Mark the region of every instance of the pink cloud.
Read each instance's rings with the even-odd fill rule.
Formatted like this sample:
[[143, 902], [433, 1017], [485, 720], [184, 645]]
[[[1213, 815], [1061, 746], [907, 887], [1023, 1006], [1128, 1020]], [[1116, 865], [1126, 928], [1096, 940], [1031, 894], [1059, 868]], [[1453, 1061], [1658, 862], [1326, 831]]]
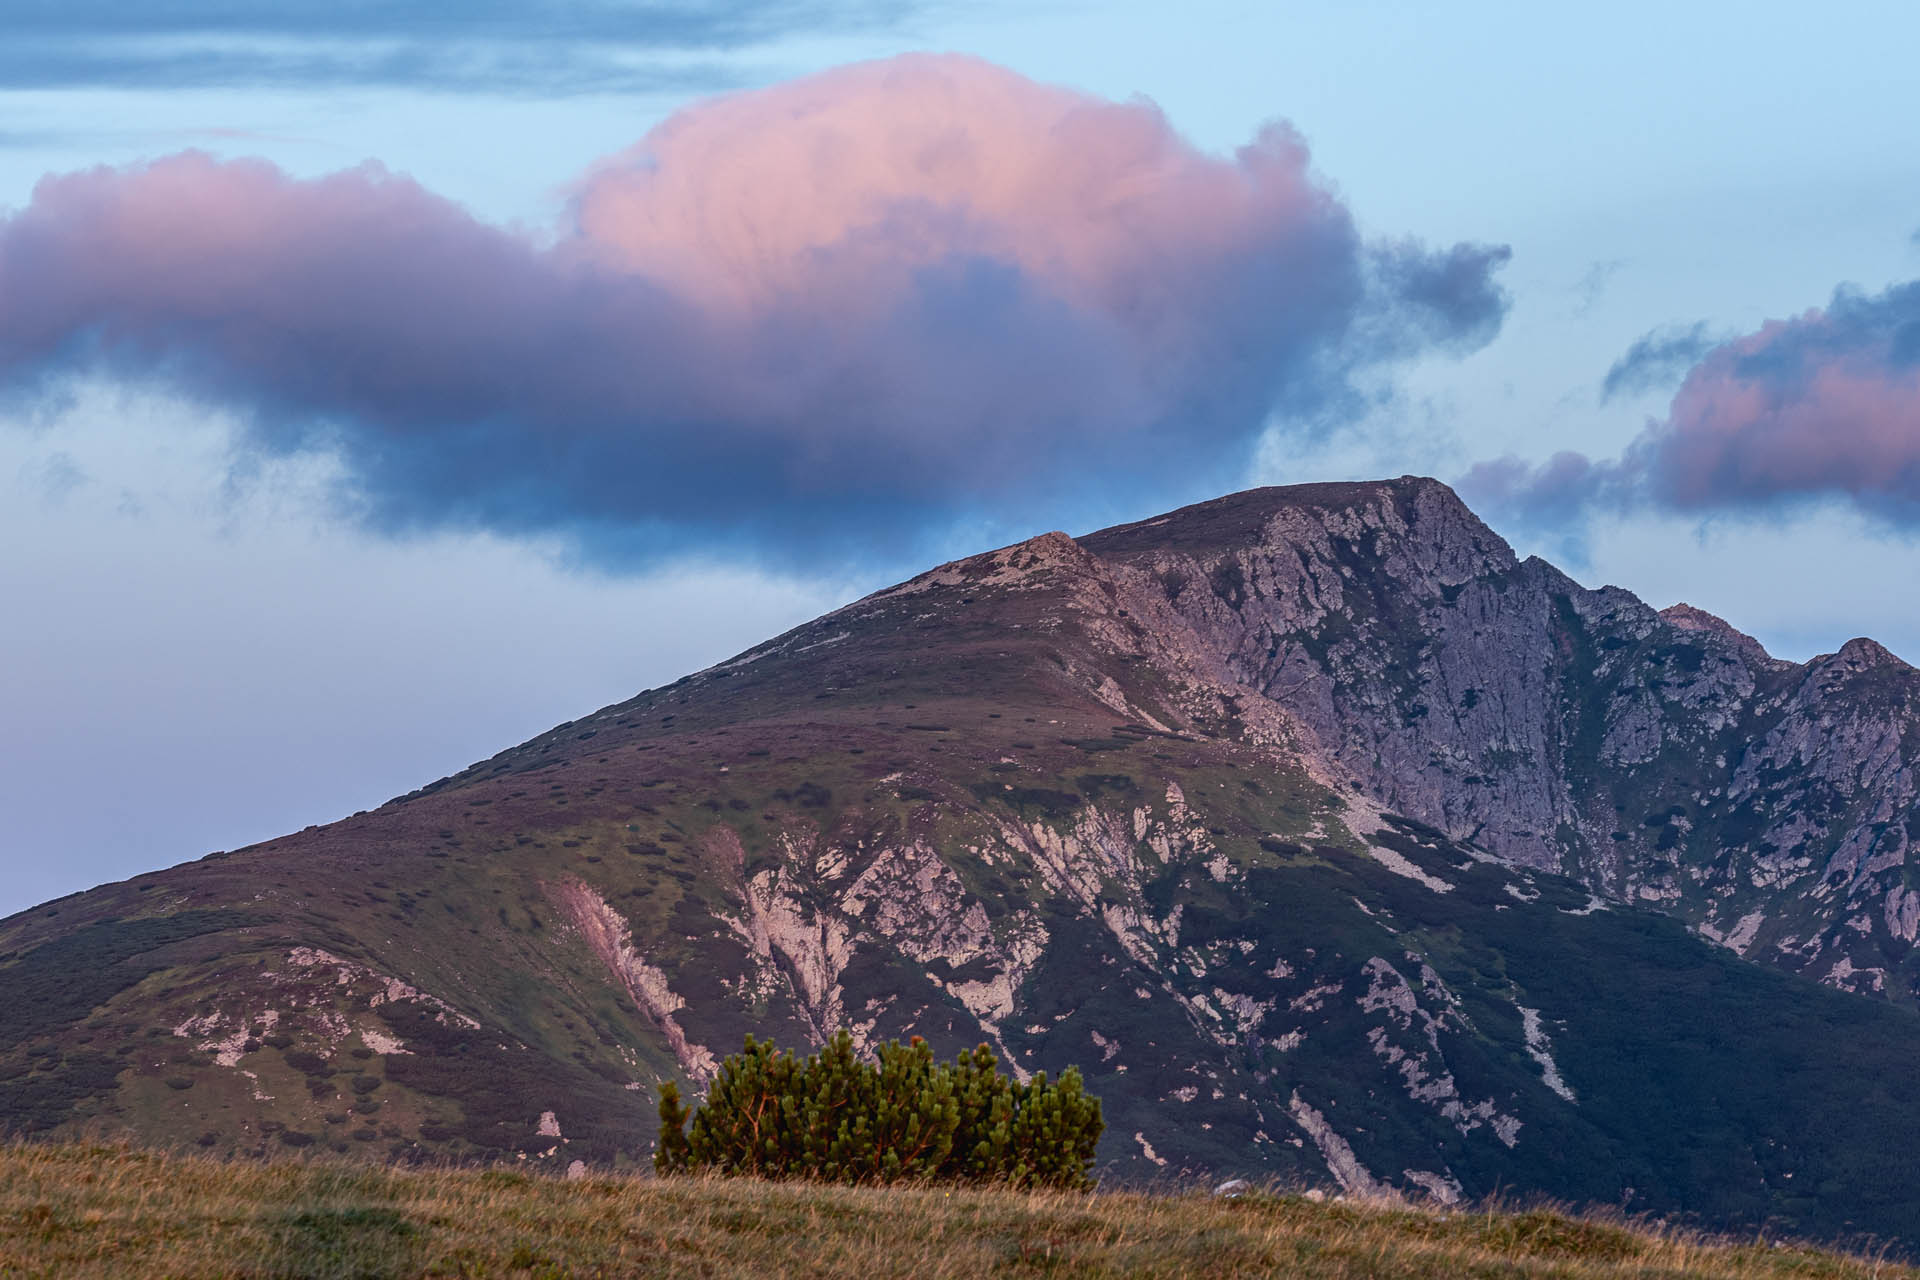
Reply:
[[1510, 459], [1481, 464], [1462, 481], [1463, 489], [1520, 515], [1551, 520], [1572, 517], [1593, 501], [1624, 505], [1649, 501], [1681, 511], [1732, 510], [1796, 501], [1841, 499], [1901, 524], [1920, 524], [1920, 282], [1892, 287], [1875, 296], [1842, 288], [1827, 307], [1766, 324], [1751, 334], [1710, 346], [1685, 375], [1663, 419], [1651, 423], [1619, 459], [1604, 462], [1565, 452], [1538, 468]]
[[581, 183], [576, 208], [582, 236], [632, 268], [719, 303], [756, 309], [832, 287], [850, 254], [889, 285], [960, 252], [1006, 262], [1074, 304], [1147, 329], [1187, 303], [1176, 291], [1218, 285], [1165, 270], [1167, 258], [1206, 278], [1271, 246], [1281, 228], [1347, 249], [1355, 235], [1344, 210], [1307, 177], [1305, 145], [1285, 126], [1270, 126], [1231, 162], [1203, 154], [1181, 139], [1151, 102], [1110, 103], [1038, 83], [974, 59], [919, 56], [859, 65], [789, 85], [723, 98], [680, 112], [633, 149], [603, 163]]
[[[1825, 313], [1814, 310], [1792, 321], [1770, 323], [1757, 333], [1721, 347], [1691, 371], [1674, 398], [1666, 424], [1648, 434], [1642, 445], [1658, 494], [1676, 507], [1693, 508], [1820, 494], [1847, 495], [1872, 506], [1888, 502], [1920, 508], [1920, 363], [1891, 361], [1888, 341], [1850, 342], [1836, 349], [1828, 340], [1836, 336]], [[1805, 348], [1811, 339], [1821, 348], [1788, 367], [1780, 362], [1790, 348]]]
[[504, 530], [552, 529], [632, 547], [703, 534], [801, 529], [801, 539], [849, 542], [870, 526], [908, 530], [943, 519], [1013, 510], [1068, 483], [1138, 488], [1230, 471], [1276, 409], [1318, 409], [1340, 401], [1352, 371], [1426, 348], [1484, 341], [1505, 305], [1491, 278], [1504, 250], [1363, 243], [1345, 207], [1310, 176], [1306, 147], [1285, 125], [1270, 126], [1230, 158], [1205, 154], [1181, 138], [1152, 103], [1094, 100], [969, 58], [914, 55], [695, 104], [578, 180], [570, 223], [547, 243], [476, 220], [459, 207], [375, 166], [299, 181], [262, 162], [222, 163], [192, 152], [129, 170], [100, 169], [43, 180], [28, 207], [0, 223], [0, 379], [20, 389], [77, 371], [150, 378], [244, 413], [254, 447], [337, 451], [370, 519], [387, 524], [472, 523]]

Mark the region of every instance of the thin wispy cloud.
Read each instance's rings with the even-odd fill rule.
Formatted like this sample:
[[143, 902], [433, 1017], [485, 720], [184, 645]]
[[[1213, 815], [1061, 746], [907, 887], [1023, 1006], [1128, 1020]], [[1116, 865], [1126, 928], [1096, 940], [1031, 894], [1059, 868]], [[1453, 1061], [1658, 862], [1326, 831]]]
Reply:
[[1583, 317], [1591, 313], [1598, 304], [1616, 275], [1627, 265], [1621, 258], [1595, 261], [1575, 284], [1572, 291], [1575, 298], [1573, 313], [1577, 317]]
[[188, 128], [151, 129], [137, 128], [32, 129], [0, 130], [0, 150], [63, 150], [136, 147], [145, 150], [172, 149], [204, 143], [230, 149], [246, 146], [330, 146], [321, 138], [221, 126]]
[[49, 178], [0, 230], [0, 383], [20, 397], [48, 393], [74, 375], [114, 374], [238, 412], [246, 450], [328, 453], [344, 467], [343, 501], [370, 526], [559, 534], [608, 564], [729, 540], [769, 556], [866, 555], [961, 521], [1071, 511], [1078, 493], [1163, 495], [1172, 483], [1230, 484], [1271, 422], [1337, 419], [1361, 376], [1426, 353], [1470, 350], [1493, 337], [1505, 312], [1500, 247], [1365, 240], [1344, 204], [1314, 177], [1303, 141], [1273, 124], [1229, 158], [1197, 151], [1146, 101], [1115, 103], [1036, 83], [972, 58], [912, 55], [696, 104], [590, 170], [575, 186], [570, 223], [544, 239], [486, 224], [407, 179], [370, 166], [303, 182], [263, 162], [218, 162], [200, 153]]
[[66, 451], [55, 451], [22, 465], [18, 479], [27, 489], [38, 494], [45, 501], [57, 503], [90, 482], [90, 477], [74, 458]]
[[1622, 395], [1640, 394], [1675, 387], [1688, 372], [1715, 344], [1703, 322], [1688, 326], [1674, 326], [1650, 331], [1635, 341], [1623, 355], [1610, 366], [1602, 381], [1600, 399], [1604, 403]]
[[41, 148], [73, 140], [76, 135], [69, 132], [53, 130], [38, 130], [0, 129], [0, 149]]
[[652, 4], [630, 0], [483, 0], [397, 5], [356, 0], [294, 0], [265, 4], [212, 0], [15, 0], [0, 21], [0, 88], [132, 88], [370, 85], [545, 96], [618, 91], [711, 91], [738, 83], [723, 55], [793, 37], [868, 32], [896, 28], [923, 8], [917, 0], [725, 0]]

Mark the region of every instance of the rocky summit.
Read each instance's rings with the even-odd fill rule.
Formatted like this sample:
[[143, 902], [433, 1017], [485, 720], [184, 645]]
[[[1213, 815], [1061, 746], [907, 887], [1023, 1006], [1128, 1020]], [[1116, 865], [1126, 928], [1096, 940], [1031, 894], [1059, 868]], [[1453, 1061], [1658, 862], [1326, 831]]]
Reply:
[[1619, 588], [1585, 589], [1541, 559], [1522, 560], [1439, 482], [1403, 480], [1254, 490], [1076, 539], [1059, 532], [931, 570], [697, 674], [574, 721], [372, 812], [46, 904], [0, 923], [0, 1126], [38, 1137], [102, 1133], [249, 1155], [304, 1149], [395, 1159], [512, 1160], [547, 1168], [634, 1166], [650, 1154], [656, 1082], [702, 1083], [748, 1031], [800, 1048], [846, 1026], [862, 1044], [918, 1033], [946, 1054], [985, 1040], [1020, 1074], [1079, 1066], [1107, 1107], [1104, 1178], [1279, 1176], [1452, 1203], [1503, 1191], [1624, 1207], [1714, 1225], [1920, 1238], [1919, 986], [1920, 674], [1867, 639], [1802, 665], [1775, 659], [1728, 623], [1682, 604], [1659, 612]]

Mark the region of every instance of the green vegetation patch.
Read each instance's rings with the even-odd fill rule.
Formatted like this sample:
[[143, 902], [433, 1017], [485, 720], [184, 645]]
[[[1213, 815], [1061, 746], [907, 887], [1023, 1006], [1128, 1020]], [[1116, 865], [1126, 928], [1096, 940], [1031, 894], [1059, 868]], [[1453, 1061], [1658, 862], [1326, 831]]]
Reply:
[[999, 802], [1025, 817], [1038, 816], [1048, 820], [1058, 820], [1073, 816], [1086, 802], [1080, 793], [1041, 787], [1025, 787], [994, 781], [976, 783], [971, 789], [976, 799], [983, 803]]
[[1090, 754], [1103, 752], [1124, 750], [1137, 745], [1138, 739], [1134, 737], [1070, 738], [1063, 738], [1059, 740], [1062, 744], [1073, 747]]
[[948, 1064], [937, 1064], [924, 1038], [881, 1044], [871, 1065], [856, 1057], [850, 1035], [842, 1029], [817, 1053], [801, 1059], [747, 1035], [743, 1052], [726, 1058], [698, 1110], [690, 1114], [670, 1081], [660, 1088], [661, 1137], [655, 1163], [661, 1173], [713, 1172], [852, 1183], [938, 1181], [1075, 1189], [1092, 1187], [1090, 1172], [1104, 1124], [1099, 1101], [1085, 1094], [1078, 1071], [1070, 1067], [1053, 1083], [1043, 1071], [1022, 1084], [999, 1072], [992, 1051], [983, 1043]]
[[[579, 1158], [609, 1164], [644, 1153], [651, 1137], [652, 1120], [624, 1088], [579, 1064], [557, 1060], [523, 1046], [502, 1044], [497, 1037], [455, 1023], [438, 1021], [432, 1010], [406, 1001], [381, 1005], [379, 1013], [414, 1052], [384, 1059], [387, 1081], [438, 1101], [442, 1109], [459, 1111], [461, 1122], [433, 1125], [436, 1135], [463, 1143], [462, 1157], [507, 1158], [522, 1152], [544, 1151], [554, 1143], [537, 1132], [540, 1114], [549, 1108], [561, 1113], [570, 1151]], [[374, 1109], [367, 1095], [381, 1086], [381, 1078], [368, 1075], [353, 1079], [354, 1109], [364, 1115]]]
[[85, 1051], [44, 1056], [36, 1061], [31, 1073], [0, 1081], [0, 1133], [35, 1134], [50, 1130], [72, 1118], [74, 1106], [82, 1101], [111, 1092], [127, 1063], [114, 1055]]

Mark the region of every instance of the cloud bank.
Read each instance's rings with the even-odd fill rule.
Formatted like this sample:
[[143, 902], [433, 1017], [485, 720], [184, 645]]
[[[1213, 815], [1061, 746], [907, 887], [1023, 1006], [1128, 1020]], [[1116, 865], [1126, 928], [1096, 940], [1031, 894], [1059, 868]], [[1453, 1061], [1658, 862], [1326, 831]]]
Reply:
[[[1684, 513], [1766, 509], [1784, 503], [1840, 499], [1899, 527], [1920, 528], [1920, 280], [1872, 294], [1842, 287], [1825, 308], [1769, 323], [1752, 333], [1708, 347], [1685, 375], [1664, 419], [1651, 423], [1619, 459], [1597, 460], [1566, 452], [1537, 467], [1510, 458], [1479, 465], [1462, 482], [1463, 491], [1524, 517], [1565, 519], [1594, 504], [1624, 506], [1647, 503]], [[1638, 352], [1654, 365], [1665, 359], [1650, 334], [1614, 370], [1633, 368]], [[1676, 350], [1699, 338], [1690, 330], [1673, 338]]]
[[150, 381], [241, 416], [245, 447], [276, 454], [321, 450], [340, 459], [357, 513], [380, 529], [475, 527], [511, 534], [560, 533], [607, 562], [731, 538], [775, 554], [855, 553], [957, 520], [1014, 516], [1074, 492], [1153, 493], [1170, 482], [1230, 480], [1272, 415], [1337, 415], [1362, 371], [1425, 351], [1470, 349], [1496, 332], [1506, 301], [1493, 279], [1505, 249], [1363, 241], [1345, 207], [1310, 175], [1306, 147], [1286, 126], [1271, 125], [1229, 159], [1196, 151], [1149, 102], [1112, 103], [1030, 81], [972, 58], [910, 55], [694, 105], [579, 179], [568, 224], [546, 239], [476, 221], [459, 207], [375, 166], [299, 181], [266, 164], [181, 154], [134, 169], [99, 169], [43, 179], [28, 206], [0, 222], [0, 388], [31, 397], [78, 373]]

